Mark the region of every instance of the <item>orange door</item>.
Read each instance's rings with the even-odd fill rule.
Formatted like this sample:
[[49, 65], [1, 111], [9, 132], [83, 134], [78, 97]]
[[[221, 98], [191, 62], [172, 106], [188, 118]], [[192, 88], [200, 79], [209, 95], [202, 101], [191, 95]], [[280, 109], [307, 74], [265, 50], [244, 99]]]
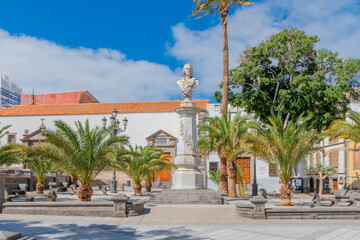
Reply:
[[237, 157], [239, 158], [236, 158], [237, 163], [241, 169], [243, 174], [244, 182], [246, 184], [250, 184], [251, 174], [250, 168], [251, 166], [251, 162], [250, 158], [243, 158]]
[[338, 180], [337, 179], [333, 179], [333, 190], [338, 190]]
[[[166, 182], [170, 181], [171, 171], [169, 171], [165, 170], [167, 171], [162, 171], [157, 173], [155, 170], [154, 174], [154, 178], [153, 181], [156, 182], [159, 177], [161, 182]], [[168, 161], [172, 160], [171, 159], [170, 156], [170, 153], [165, 153], [160, 157], [169, 156], [167, 160]]]

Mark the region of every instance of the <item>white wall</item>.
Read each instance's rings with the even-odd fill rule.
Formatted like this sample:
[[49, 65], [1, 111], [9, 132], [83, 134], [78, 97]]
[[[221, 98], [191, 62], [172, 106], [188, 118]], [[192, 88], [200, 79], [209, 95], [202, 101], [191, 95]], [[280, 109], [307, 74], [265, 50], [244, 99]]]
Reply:
[[[164, 113], [136, 113], [118, 114], [118, 118], [121, 122], [124, 117], [128, 117], [128, 125], [125, 133], [124, 134], [130, 137], [130, 144], [147, 145], [145, 138], [161, 129], [178, 138], [179, 132], [179, 116], [174, 112], [166, 112]], [[9, 116], [10, 117], [2, 116], [0, 118], [1, 126], [13, 125], [7, 130], [12, 133], [16, 133], [16, 142], [21, 143], [20, 139], [23, 138], [24, 129], [28, 129], [30, 133], [34, 132], [40, 127], [41, 123], [40, 119], [44, 118], [45, 119], [44, 123], [48, 130], [55, 130], [54, 121], [57, 120], [61, 120], [67, 123], [75, 129], [75, 121], [79, 120], [80, 122], [84, 123], [86, 119], [89, 119], [90, 127], [103, 126], [101, 121], [104, 116], [103, 114], [101, 115], [57, 115], [35, 116], [15, 116], [17, 117]], [[2, 140], [2, 145], [8, 142], [5, 136]], [[105, 116], [108, 120], [109, 125], [109, 115]]]

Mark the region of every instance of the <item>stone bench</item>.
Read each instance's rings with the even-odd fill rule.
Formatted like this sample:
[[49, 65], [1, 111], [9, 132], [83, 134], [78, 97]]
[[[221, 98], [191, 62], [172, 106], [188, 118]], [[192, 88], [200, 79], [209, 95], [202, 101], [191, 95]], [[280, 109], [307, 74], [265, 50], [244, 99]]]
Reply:
[[12, 201], [13, 198], [24, 197], [26, 197], [27, 188], [28, 186], [27, 184], [9, 183], [5, 185], [5, 197], [6, 201]]
[[69, 183], [67, 182], [49, 182], [49, 186], [50, 190], [57, 190], [55, 191], [60, 192], [67, 191], [68, 186], [69, 188]]

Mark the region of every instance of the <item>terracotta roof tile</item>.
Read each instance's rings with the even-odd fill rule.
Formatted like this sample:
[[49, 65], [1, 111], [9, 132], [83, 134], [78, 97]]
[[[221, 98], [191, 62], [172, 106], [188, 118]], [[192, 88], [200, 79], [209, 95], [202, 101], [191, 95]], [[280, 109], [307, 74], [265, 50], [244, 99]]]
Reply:
[[[180, 106], [180, 101], [157, 101], [155, 102], [135, 102], [113, 103], [93, 103], [71, 104], [38, 105], [21, 105], [8, 108], [0, 109], [0, 116], [21, 116], [44, 115], [74, 115], [97, 114], [106, 114], [111, 113], [115, 107], [119, 113], [135, 113], [158, 112], [174, 112], [176, 108]], [[206, 109], [206, 104], [210, 103], [210, 100], [193, 100], [198, 108]]]

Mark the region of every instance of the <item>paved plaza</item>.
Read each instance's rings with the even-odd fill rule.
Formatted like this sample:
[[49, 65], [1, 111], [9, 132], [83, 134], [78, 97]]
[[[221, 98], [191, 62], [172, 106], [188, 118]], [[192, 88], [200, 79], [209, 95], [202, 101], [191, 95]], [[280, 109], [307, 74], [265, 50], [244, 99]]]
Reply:
[[[148, 203], [149, 196], [138, 197], [146, 202], [144, 215], [126, 218], [98, 217], [58, 216], [0, 214], [0, 230], [20, 232], [25, 236], [32, 236], [38, 239], [137, 239], [268, 239], [309, 239], [337, 239], [360, 239], [360, 220], [255, 220], [239, 217], [236, 212], [234, 204], [239, 201], [247, 202], [247, 200], [229, 200], [227, 205], [159, 205]], [[103, 195], [99, 190], [95, 189], [92, 201], [109, 201], [116, 194]], [[69, 192], [58, 193], [58, 202], [78, 201], [76, 196]], [[306, 205], [312, 198], [306, 195], [295, 195], [293, 201], [297, 205]], [[277, 199], [268, 201], [267, 206], [276, 207], [281, 202]], [[123, 193], [131, 197], [133, 193], [131, 188], [127, 188]], [[44, 198], [36, 201], [49, 201]], [[24, 201], [24, 199], [15, 199], [15, 201]]]
[[148, 205], [145, 214], [137, 217], [115, 218], [60, 216], [28, 215], [16, 215], [0, 214], [0, 230], [19, 232], [27, 236], [32, 236], [38, 239], [269, 239], [337, 239], [360, 239], [360, 220], [254, 220], [238, 217], [233, 206], [229, 205], [224, 206], [186, 205]]

